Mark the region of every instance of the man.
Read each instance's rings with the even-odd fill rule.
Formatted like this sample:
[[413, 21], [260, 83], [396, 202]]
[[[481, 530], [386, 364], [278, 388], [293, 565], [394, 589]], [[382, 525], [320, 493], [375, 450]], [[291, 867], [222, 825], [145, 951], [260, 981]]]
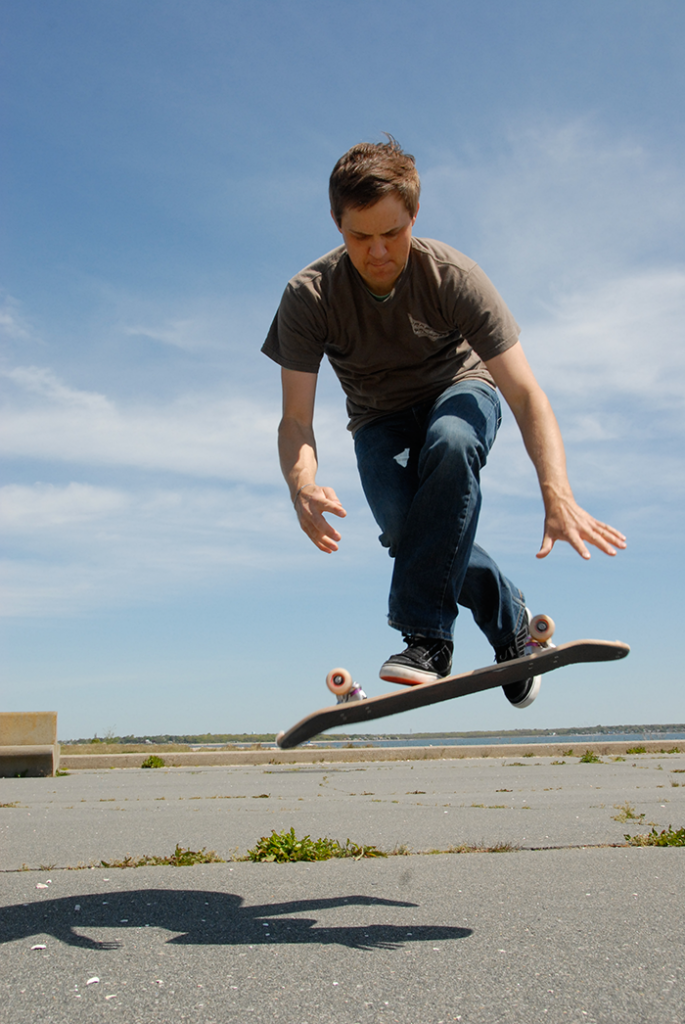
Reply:
[[[334, 490], [316, 482], [317, 460], [313, 423], [317, 373], [323, 354], [327, 355], [344, 389], [363, 489], [394, 563], [387, 621], [404, 634], [406, 649], [388, 659], [379, 671], [382, 679], [412, 685], [450, 674], [453, 629], [460, 605], [469, 609], [501, 662], [524, 654], [530, 618], [523, 595], [474, 541], [480, 505], [480, 474], [500, 423], [499, 389], [512, 410], [539, 479], [545, 511], [544, 535], [538, 558], [548, 555], [557, 539], [567, 541], [586, 560], [590, 543], [611, 556], [626, 545], [622, 533], [588, 515], [575, 501], [567, 478], [562, 438], [550, 404], [535, 379], [518, 340], [519, 328], [489, 279], [472, 260], [443, 243], [411, 236], [419, 208], [420, 183], [413, 159], [390, 136], [388, 143], [356, 145], [337, 162], [330, 179], [331, 213], [345, 243], [303, 270], [289, 282], [262, 351], [282, 366], [283, 414], [279, 429], [280, 462], [302, 530], [323, 553], [336, 552], [341, 534], [324, 516], [345, 517], [345, 511]], [[533, 702], [540, 686], [538, 676], [503, 688], [512, 705], [522, 708]]]

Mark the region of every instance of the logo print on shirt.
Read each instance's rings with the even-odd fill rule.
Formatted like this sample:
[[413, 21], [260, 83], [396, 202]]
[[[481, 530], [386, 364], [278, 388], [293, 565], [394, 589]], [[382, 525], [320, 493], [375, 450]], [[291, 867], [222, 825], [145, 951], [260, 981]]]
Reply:
[[447, 338], [452, 332], [440, 332], [436, 331], [428, 325], [412, 317], [410, 313], [408, 316], [413, 331], [416, 336], [427, 338], [432, 341], [437, 341], [443, 338]]

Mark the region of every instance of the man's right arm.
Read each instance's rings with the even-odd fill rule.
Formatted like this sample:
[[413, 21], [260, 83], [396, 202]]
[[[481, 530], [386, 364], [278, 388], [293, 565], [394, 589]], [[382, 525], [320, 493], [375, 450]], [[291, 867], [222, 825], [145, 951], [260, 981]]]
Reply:
[[316, 484], [317, 460], [316, 443], [313, 428], [313, 418], [317, 378], [317, 374], [290, 370], [282, 368], [283, 413], [278, 432], [278, 446], [280, 463], [301, 528], [320, 550], [329, 553], [337, 550], [341, 536], [324, 517], [323, 512], [345, 518], [346, 513], [333, 489], [328, 487], [320, 487]]

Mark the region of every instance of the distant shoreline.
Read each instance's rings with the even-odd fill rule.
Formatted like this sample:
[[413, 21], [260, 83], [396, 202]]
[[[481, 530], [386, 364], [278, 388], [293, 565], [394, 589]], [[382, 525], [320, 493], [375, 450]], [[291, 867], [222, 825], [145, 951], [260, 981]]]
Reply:
[[[608, 741], [609, 737], [643, 739], [669, 737], [675, 739], [685, 739], [685, 724], [654, 724], [533, 729], [445, 732], [411, 732], [407, 733], [374, 731], [365, 733], [340, 732], [321, 734], [316, 742], [367, 742], [372, 738], [379, 743], [409, 743], [447, 741], [451, 744], [483, 742], [507, 744], [525, 739], [531, 742], [560, 738], [580, 737], [600, 737]], [[59, 741], [63, 746], [92, 748], [102, 746], [110, 748], [124, 746], [203, 746], [208, 747], [258, 744], [274, 742], [276, 733], [206, 734], [165, 734], [115, 737], [109, 734], [102, 738], [98, 737]]]

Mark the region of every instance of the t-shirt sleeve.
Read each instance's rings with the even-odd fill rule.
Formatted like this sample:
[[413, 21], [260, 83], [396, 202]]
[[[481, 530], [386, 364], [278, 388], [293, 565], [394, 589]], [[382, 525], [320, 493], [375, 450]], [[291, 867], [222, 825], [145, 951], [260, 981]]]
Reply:
[[476, 264], [466, 274], [454, 299], [453, 317], [462, 335], [471, 347], [484, 362], [504, 352], [518, 341], [520, 329], [503, 299], [493, 284], [481, 268]]
[[322, 306], [310, 289], [299, 288], [289, 283], [285, 290], [279, 307], [261, 351], [284, 368], [302, 372], [317, 373], [324, 354], [327, 329], [325, 313]]

